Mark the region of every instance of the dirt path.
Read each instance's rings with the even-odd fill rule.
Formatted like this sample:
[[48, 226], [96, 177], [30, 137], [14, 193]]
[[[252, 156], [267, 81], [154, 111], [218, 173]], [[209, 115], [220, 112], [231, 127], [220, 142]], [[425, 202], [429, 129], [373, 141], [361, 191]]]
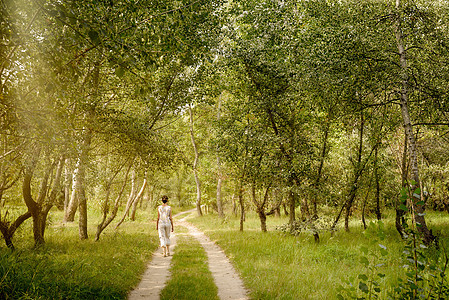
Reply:
[[[186, 221], [185, 217], [178, 221], [175, 220], [175, 226], [182, 226], [188, 228], [188, 234], [196, 238], [206, 251], [208, 258], [209, 268], [213, 276], [216, 285], [218, 289], [218, 295], [220, 299], [232, 299], [239, 300], [248, 299], [246, 295], [247, 294], [242, 281], [230, 262], [220, 247], [213, 242], [205, 235], [195, 227]], [[156, 300], [160, 299], [159, 294], [164, 287], [170, 276], [169, 270], [171, 261], [171, 257], [163, 257], [161, 247], [153, 255], [153, 257], [146, 270], [139, 285], [129, 295], [128, 300], [132, 300], [147, 299]], [[172, 244], [170, 251], [176, 255], [175, 251], [176, 241], [176, 234], [172, 234], [171, 240]], [[184, 214], [190, 213], [193, 211], [187, 211], [174, 216], [175, 218]]]

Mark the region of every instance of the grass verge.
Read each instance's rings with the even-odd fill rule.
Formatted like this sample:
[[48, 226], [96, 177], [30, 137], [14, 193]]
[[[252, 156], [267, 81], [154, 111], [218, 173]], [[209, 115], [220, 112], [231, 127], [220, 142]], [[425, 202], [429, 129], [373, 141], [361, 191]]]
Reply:
[[[378, 282], [382, 290], [379, 295], [381, 299], [388, 299], [386, 288], [396, 284], [398, 274], [403, 272], [401, 257], [403, 249], [403, 244], [393, 226], [391, 220], [385, 220], [385, 239], [378, 242], [375, 232], [370, 234], [362, 230], [359, 225], [354, 224], [349, 233], [340, 230], [333, 237], [328, 233], [321, 233], [321, 243], [316, 244], [310, 234], [304, 234], [294, 237], [274, 230], [275, 225], [287, 222], [287, 219], [269, 218], [269, 232], [264, 233], [260, 231], [256, 216], [248, 214], [244, 232], [239, 232], [238, 220], [231, 217], [223, 220], [214, 215], [192, 218], [188, 220], [204, 231], [213, 240], [222, 247], [241, 275], [246, 286], [250, 291], [250, 299], [337, 299], [337, 287], [348, 279], [356, 280], [360, 274], [365, 274], [370, 271], [361, 261], [361, 257], [368, 257], [371, 267], [380, 264], [374, 271], [387, 275]], [[447, 244], [448, 237], [446, 228], [448, 217], [443, 218], [430, 218], [436, 230], [444, 234], [440, 235], [441, 244]], [[383, 257], [379, 254], [381, 250], [380, 243], [387, 249], [388, 255]], [[369, 249], [368, 254], [361, 249], [365, 247]]]
[[77, 224], [54, 224], [47, 229], [46, 236], [46, 243], [38, 249], [32, 249], [33, 240], [28, 236], [14, 242], [19, 250], [12, 252], [4, 247], [0, 249], [0, 299], [126, 299], [128, 292], [137, 285], [144, 270], [147, 262], [158, 245], [157, 232], [147, 220], [132, 222], [125, 222], [117, 231], [109, 227], [97, 243], [92, 240], [95, 232], [96, 220], [94, 220], [89, 227], [90, 240], [79, 241]]
[[177, 239], [177, 244], [171, 264], [171, 278], [161, 293], [161, 299], [175, 299], [179, 300], [188, 299], [205, 299], [203, 300], [219, 299], [217, 295], [218, 290], [214, 283], [212, 275], [208, 268], [208, 259], [205, 251], [197, 240], [190, 236], [178, 234]]

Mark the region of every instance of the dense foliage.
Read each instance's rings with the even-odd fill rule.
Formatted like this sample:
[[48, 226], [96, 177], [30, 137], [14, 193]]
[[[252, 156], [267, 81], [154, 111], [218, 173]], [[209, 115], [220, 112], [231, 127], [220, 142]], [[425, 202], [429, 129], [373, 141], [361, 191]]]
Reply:
[[[315, 220], [330, 219], [328, 227], [338, 230], [341, 218], [347, 231], [350, 218], [359, 217], [365, 226], [368, 218], [380, 219], [387, 209], [395, 209], [397, 231], [404, 237], [407, 222], [417, 223], [427, 245], [437, 240], [427, 226], [424, 209], [449, 210], [449, 149], [448, 145], [449, 103], [448, 95], [449, 67], [448, 1], [405, 0], [353, 1], [285, 1], [275, 0], [227, 1], [7, 1], [1, 1], [0, 56], [0, 229], [8, 247], [13, 248], [13, 233], [31, 217], [33, 221], [33, 235], [37, 246], [43, 243], [48, 214], [53, 206], [65, 211], [64, 221], [71, 222], [79, 213], [79, 237], [86, 240], [88, 211], [101, 211], [103, 217], [95, 239], [120, 213], [133, 219], [140, 203], [153, 205], [163, 192], [183, 206], [195, 202], [198, 207], [216, 209], [221, 215], [240, 212], [242, 230], [246, 210], [255, 210], [260, 217], [262, 231], [268, 214], [289, 213], [291, 231], [295, 224], [309, 224], [313, 229]], [[129, 195], [126, 206], [122, 205], [124, 195]], [[400, 197], [400, 191], [405, 187], [406, 197]], [[294, 214], [299, 205], [300, 218]]]

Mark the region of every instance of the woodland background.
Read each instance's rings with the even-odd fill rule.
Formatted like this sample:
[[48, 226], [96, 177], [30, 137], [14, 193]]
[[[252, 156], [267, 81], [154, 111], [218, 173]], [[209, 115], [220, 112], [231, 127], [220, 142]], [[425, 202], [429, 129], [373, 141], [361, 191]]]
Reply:
[[404, 237], [407, 225], [416, 224], [426, 246], [435, 243], [436, 237], [427, 225], [425, 210], [449, 212], [449, 54], [448, 1], [381, 1], [265, 1], [261, 0], [239, 1], [14, 1], [2, 0], [0, 28], [0, 227], [6, 246], [14, 249], [14, 233], [25, 222], [32, 222], [32, 233], [36, 246], [44, 243], [48, 217], [54, 210], [64, 211], [63, 222], [73, 222], [78, 215], [79, 239], [88, 239], [87, 222], [91, 210], [102, 214], [95, 237], [97, 241], [108, 224], [117, 227], [128, 218], [132, 221], [141, 208], [154, 207], [162, 194], [168, 194], [173, 204], [186, 207], [194, 203], [200, 216], [208, 209], [221, 217], [234, 214], [240, 216], [240, 230], [244, 230], [245, 211], [256, 211], [264, 231], [267, 214], [289, 214], [288, 231], [310, 228], [318, 241], [320, 228], [349, 229], [350, 218], [360, 218], [365, 227], [368, 219], [381, 219], [386, 212], [394, 211], [398, 236]]

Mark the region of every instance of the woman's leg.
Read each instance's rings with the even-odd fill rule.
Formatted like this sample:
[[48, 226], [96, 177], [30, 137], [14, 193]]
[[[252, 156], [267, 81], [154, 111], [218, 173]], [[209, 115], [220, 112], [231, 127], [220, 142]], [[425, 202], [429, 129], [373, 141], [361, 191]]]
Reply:
[[166, 233], [165, 226], [161, 224], [160, 224], [158, 228], [159, 240], [160, 238], [160, 244], [163, 250], [163, 256], [165, 257], [167, 253], [167, 251], [166, 246], [167, 246], [166, 242], [167, 238], [166, 237]]
[[171, 243], [170, 239], [171, 225], [167, 225], [165, 228], [166, 232], [165, 231], [166, 241], [166, 246], [167, 252], [166, 252], [168, 256], [170, 255], [170, 251], [169, 248]]

